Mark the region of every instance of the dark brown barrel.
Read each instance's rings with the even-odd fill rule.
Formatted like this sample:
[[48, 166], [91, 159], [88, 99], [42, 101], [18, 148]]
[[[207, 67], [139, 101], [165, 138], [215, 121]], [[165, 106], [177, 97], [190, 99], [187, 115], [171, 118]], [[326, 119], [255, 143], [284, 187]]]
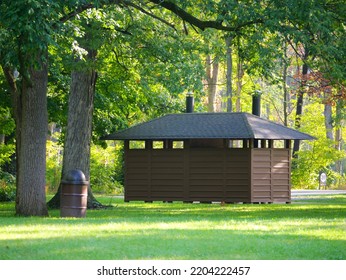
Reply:
[[61, 181], [61, 186], [60, 217], [74, 217], [81, 218], [86, 216], [87, 202], [87, 194], [89, 182], [85, 180], [85, 176], [83, 172], [79, 170], [70, 170], [65, 179]]

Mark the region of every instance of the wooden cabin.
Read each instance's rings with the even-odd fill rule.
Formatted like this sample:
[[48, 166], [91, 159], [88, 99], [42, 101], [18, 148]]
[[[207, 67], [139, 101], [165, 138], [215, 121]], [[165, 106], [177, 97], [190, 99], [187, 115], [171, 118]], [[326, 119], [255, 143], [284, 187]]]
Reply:
[[291, 202], [291, 140], [313, 140], [312, 136], [297, 131], [248, 113], [186, 113], [182, 114], [170, 114], [103, 137], [104, 140], [124, 140], [125, 150], [125, 201], [151, 201], [218, 202], [233, 203], [237, 202], [254, 203]]

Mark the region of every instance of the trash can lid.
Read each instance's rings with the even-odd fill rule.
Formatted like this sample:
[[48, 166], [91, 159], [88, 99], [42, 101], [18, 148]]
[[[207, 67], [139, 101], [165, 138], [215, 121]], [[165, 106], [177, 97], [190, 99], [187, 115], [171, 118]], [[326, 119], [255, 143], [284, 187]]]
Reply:
[[62, 183], [71, 184], [87, 184], [90, 182], [86, 181], [86, 179], [84, 173], [80, 170], [76, 169], [74, 170], [70, 170], [63, 179], [62, 182]]

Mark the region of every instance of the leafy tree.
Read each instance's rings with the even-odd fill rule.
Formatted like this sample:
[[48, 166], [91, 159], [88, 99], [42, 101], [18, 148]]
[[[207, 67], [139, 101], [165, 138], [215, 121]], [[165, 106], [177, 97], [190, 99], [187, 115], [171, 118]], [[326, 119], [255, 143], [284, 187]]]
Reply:
[[294, 159], [293, 163], [295, 167], [292, 173], [292, 184], [298, 188], [316, 188], [318, 185], [318, 176], [320, 171], [327, 171], [328, 177], [330, 178], [329, 183], [333, 180], [337, 179], [338, 175], [333, 172], [331, 166], [335, 165], [335, 162], [346, 157], [346, 152], [336, 150], [334, 146], [334, 141], [326, 137], [326, 128], [318, 124], [324, 123], [323, 108], [323, 104], [319, 104], [318, 102], [313, 102], [306, 105], [305, 111], [302, 117], [302, 131], [310, 134], [316, 137], [316, 140], [303, 143], [298, 158]]

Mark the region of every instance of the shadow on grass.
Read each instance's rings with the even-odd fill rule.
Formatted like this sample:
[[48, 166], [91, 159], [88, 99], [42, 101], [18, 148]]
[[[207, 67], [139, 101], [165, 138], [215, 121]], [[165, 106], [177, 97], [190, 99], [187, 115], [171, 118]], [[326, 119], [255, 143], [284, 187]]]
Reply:
[[338, 195], [333, 200], [329, 199], [329, 203], [313, 203], [309, 200], [288, 205], [284, 204], [269, 204], [263, 205], [245, 204], [226, 205], [214, 204], [185, 204], [180, 202], [169, 204], [158, 202], [148, 204], [139, 202], [124, 203], [119, 200], [116, 208], [106, 210], [102, 213], [97, 211], [88, 211], [88, 218], [154, 218], [161, 217], [169, 220], [174, 218], [181, 219], [204, 219], [209, 220], [226, 219], [246, 219], [253, 220], [260, 219], [264, 220], [269, 219], [293, 219], [310, 218], [333, 219], [338, 217], [342, 217], [346, 218], [346, 195]]
[[[329, 203], [311, 203], [311, 200], [301, 201], [291, 204], [267, 204], [263, 205], [249, 204], [230, 204], [226, 205], [214, 204], [186, 204], [178, 202], [168, 204], [160, 202], [148, 203], [137, 202], [125, 203], [120, 199], [115, 199], [112, 203], [115, 207], [99, 210], [87, 210], [87, 219], [73, 219], [71, 223], [79, 223], [83, 224], [84, 222], [103, 223], [107, 220], [116, 220], [120, 219], [133, 220], [154, 220], [165, 221], [208, 220], [212, 221], [228, 219], [241, 220], [265, 220], [288, 219], [292, 220], [297, 219], [325, 219], [346, 218], [346, 195], [335, 195], [333, 199], [328, 199]], [[25, 218], [29, 221], [34, 219], [36, 223], [57, 223], [56, 219], [39, 218], [35, 217], [24, 218], [16, 217], [19, 219], [0, 220], [0, 224], [18, 224], [25, 223]], [[14, 203], [0, 203], [0, 217], [14, 217]], [[60, 210], [50, 210], [50, 218], [60, 218]], [[69, 219], [59, 219], [62, 222]]]

